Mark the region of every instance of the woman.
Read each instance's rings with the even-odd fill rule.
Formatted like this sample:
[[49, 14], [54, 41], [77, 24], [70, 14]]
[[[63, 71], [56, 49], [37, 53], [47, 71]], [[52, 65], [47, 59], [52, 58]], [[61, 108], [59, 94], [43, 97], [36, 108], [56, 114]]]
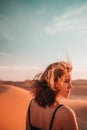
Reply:
[[39, 79], [33, 81], [33, 83], [31, 87], [30, 86], [31, 93], [32, 93], [34, 97], [29, 106], [27, 117], [27, 130], [78, 130], [78, 127], [75, 114], [72, 109], [62, 104], [61, 104], [59, 99], [61, 96], [65, 98], [68, 98], [70, 94], [72, 88], [71, 77], [72, 66], [70, 63], [59, 61], [61, 62], [54, 63], [49, 65], [42, 75], [41, 75]]

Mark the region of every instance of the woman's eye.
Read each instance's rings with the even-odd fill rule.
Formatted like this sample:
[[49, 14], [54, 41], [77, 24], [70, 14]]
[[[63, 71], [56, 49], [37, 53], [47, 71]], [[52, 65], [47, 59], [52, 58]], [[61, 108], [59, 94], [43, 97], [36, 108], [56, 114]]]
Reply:
[[65, 80], [65, 84], [66, 83], [70, 82], [70, 80]]
[[65, 81], [66, 84], [68, 81]]

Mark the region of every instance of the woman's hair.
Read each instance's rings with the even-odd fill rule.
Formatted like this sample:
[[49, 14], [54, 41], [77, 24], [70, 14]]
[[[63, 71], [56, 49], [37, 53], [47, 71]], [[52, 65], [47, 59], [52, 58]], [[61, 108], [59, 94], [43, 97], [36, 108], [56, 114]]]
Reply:
[[[61, 61], [59, 62], [53, 63], [49, 65], [43, 73], [36, 76], [34, 80], [32, 80], [32, 84], [30, 88], [31, 92], [35, 98], [35, 102], [39, 104], [42, 107], [51, 106], [55, 101], [56, 96], [60, 90], [58, 89], [60, 88], [56, 87], [55, 83], [63, 76], [70, 72], [72, 69], [72, 65], [70, 63]], [[37, 76], [37, 80], [36, 78]]]

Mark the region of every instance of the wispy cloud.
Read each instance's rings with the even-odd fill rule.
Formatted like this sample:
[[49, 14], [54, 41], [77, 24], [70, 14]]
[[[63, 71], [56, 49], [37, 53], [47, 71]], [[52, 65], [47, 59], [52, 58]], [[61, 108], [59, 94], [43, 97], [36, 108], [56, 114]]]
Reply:
[[54, 16], [50, 25], [45, 28], [45, 32], [52, 35], [60, 33], [65, 33], [63, 32], [71, 33], [69, 32], [73, 33], [71, 32], [78, 34], [82, 34], [80, 35], [85, 34], [87, 34], [87, 1], [86, 3], [78, 7], [72, 8], [69, 7], [69, 9], [67, 9], [67, 11], [59, 16]]
[[12, 32], [9, 25], [9, 18], [8, 18], [5, 16], [0, 15], [0, 20], [1, 18], [0, 25], [0, 38], [2, 38], [6, 40], [13, 40], [14, 38], [12, 34]]
[[0, 52], [0, 56], [6, 56], [9, 55], [5, 52]]
[[35, 14], [39, 16], [43, 15], [47, 12], [46, 11], [45, 9], [40, 9], [36, 11]]
[[0, 60], [5, 60], [11, 57], [11, 54], [9, 54], [5, 52], [0, 52]]

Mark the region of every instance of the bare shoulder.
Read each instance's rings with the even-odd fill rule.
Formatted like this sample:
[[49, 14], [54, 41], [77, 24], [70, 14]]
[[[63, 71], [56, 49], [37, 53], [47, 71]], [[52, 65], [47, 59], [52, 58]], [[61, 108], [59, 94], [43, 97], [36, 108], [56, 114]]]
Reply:
[[[78, 127], [75, 113], [70, 107], [66, 106], [62, 106], [61, 109], [58, 110], [56, 114], [56, 121], [58, 118], [58, 121], [60, 125], [61, 128], [63, 128], [63, 130], [67, 130], [65, 129], [70, 130], [78, 130]], [[60, 118], [59, 119], [59, 117], [60, 117]]]
[[66, 116], [75, 116], [75, 113], [70, 107], [66, 106], [62, 106], [60, 110], [60, 113], [65, 115]]
[[[56, 114], [59, 114], [62, 118], [62, 119], [67, 121], [68, 120], [76, 120], [76, 116], [75, 113], [70, 107], [66, 106], [62, 106], [60, 110], [59, 109], [59, 113]], [[60, 117], [60, 119], [61, 119], [61, 118]]]

